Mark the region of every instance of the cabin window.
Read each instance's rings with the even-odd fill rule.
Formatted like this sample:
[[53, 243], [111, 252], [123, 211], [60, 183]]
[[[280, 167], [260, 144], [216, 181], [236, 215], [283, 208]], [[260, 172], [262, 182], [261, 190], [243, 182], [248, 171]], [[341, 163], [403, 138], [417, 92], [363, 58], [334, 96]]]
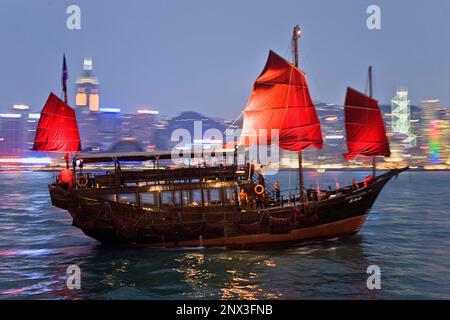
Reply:
[[124, 194], [119, 194], [119, 202], [128, 204], [132, 203], [136, 203], [136, 194], [134, 193], [128, 193]]
[[183, 206], [189, 206], [191, 202], [190, 201], [190, 194], [189, 190], [184, 190], [181, 192], [182, 198], [182, 202]]
[[179, 206], [181, 204], [180, 193], [177, 191], [163, 191], [161, 196], [161, 200], [163, 205], [175, 206]]
[[190, 194], [190, 206], [202, 206], [202, 195], [201, 190], [192, 190]]
[[119, 195], [113, 194], [108, 194], [110, 195], [106, 195], [105, 198], [110, 201], [117, 202], [118, 196]]
[[225, 188], [224, 191], [225, 204], [230, 205], [235, 205], [236, 203], [236, 193], [234, 188]]
[[141, 202], [142, 206], [151, 207], [156, 207], [158, 206], [157, 195], [155, 192], [144, 192], [142, 193], [141, 194]]
[[205, 205], [222, 205], [221, 190], [219, 189], [205, 189], [203, 190], [204, 194]]

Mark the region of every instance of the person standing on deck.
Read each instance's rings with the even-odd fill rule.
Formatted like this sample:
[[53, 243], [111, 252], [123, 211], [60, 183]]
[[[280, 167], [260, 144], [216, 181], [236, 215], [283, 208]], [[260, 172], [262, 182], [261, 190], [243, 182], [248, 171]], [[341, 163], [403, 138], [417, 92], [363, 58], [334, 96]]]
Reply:
[[244, 189], [242, 188], [239, 195], [240, 207], [243, 211], [247, 209], [248, 196]]
[[252, 163], [248, 162], [248, 165], [247, 163], [249, 170], [249, 180], [253, 181], [253, 179], [255, 171], [255, 165]]
[[63, 159], [66, 165], [66, 169], [69, 169], [69, 154], [67, 153], [66, 152], [63, 158]]
[[79, 163], [80, 175], [84, 174], [83, 173], [83, 160], [79, 160]]
[[279, 202], [281, 197], [281, 193], [280, 186], [278, 181], [275, 181], [274, 186], [276, 201]]
[[264, 175], [263, 166], [261, 165], [258, 170], [258, 180], [259, 184], [261, 184], [265, 189], [265, 179]]

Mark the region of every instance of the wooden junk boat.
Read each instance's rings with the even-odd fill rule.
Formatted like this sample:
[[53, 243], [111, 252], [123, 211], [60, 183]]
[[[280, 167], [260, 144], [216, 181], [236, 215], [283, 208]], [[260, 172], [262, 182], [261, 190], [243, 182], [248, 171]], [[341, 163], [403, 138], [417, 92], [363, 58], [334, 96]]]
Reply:
[[[306, 241], [354, 235], [361, 229], [373, 204], [386, 182], [408, 168], [391, 170], [376, 177], [374, 160], [373, 174], [363, 181], [335, 190], [305, 190], [303, 186], [302, 161], [302, 150], [311, 146], [320, 149], [323, 144], [319, 120], [312, 102], [304, 74], [298, 67], [298, 38], [301, 30], [296, 26], [293, 33], [294, 63], [289, 62], [271, 51], [265, 68], [254, 84], [253, 90], [243, 114], [244, 120], [241, 141], [246, 146], [258, 129], [279, 130], [279, 145], [282, 149], [299, 152], [299, 192], [274, 190], [270, 181], [259, 177], [252, 164], [240, 165], [236, 163], [212, 166], [159, 167], [161, 163], [171, 159], [171, 153], [150, 153], [104, 154], [75, 153], [72, 163], [73, 168], [69, 169], [68, 155], [66, 153], [67, 167], [49, 187], [52, 204], [69, 212], [73, 219], [73, 225], [79, 228], [87, 235], [103, 243], [120, 244], [132, 244], [161, 247], [221, 246], [235, 248], [282, 245]], [[382, 117], [377, 101], [368, 96], [348, 87], [345, 105], [345, 115], [348, 152], [344, 158], [390, 156], [390, 151]], [[64, 102], [52, 93], [43, 110], [37, 131], [34, 151], [77, 152], [81, 149], [75, 113], [67, 104], [67, 94]], [[111, 172], [82, 172], [78, 164], [114, 163]], [[121, 170], [120, 163], [151, 161], [154, 167], [139, 167], [143, 170]], [[239, 201], [241, 189], [246, 191], [247, 201]], [[64, 93], [67, 71], [64, 60], [63, 85]], [[257, 143], [262, 143], [260, 137], [256, 137]]]

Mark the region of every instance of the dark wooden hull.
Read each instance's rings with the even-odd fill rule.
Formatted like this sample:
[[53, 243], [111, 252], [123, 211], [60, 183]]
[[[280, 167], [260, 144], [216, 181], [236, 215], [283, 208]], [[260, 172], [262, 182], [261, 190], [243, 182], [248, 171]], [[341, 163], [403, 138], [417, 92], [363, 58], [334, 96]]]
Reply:
[[73, 225], [79, 228], [87, 235], [103, 243], [158, 247], [203, 247], [216, 246], [232, 248], [243, 248], [275, 246], [314, 240], [348, 236], [355, 234], [361, 229], [373, 204], [384, 186], [393, 177], [405, 169], [399, 169], [390, 171], [377, 177], [370, 185], [329, 199], [302, 205], [290, 205], [273, 207], [247, 212], [240, 212], [236, 206], [206, 207], [193, 210], [177, 210], [162, 213], [146, 211], [139, 207], [97, 198], [93, 195], [62, 189], [55, 185], [49, 186], [52, 204], [69, 211], [73, 218]]

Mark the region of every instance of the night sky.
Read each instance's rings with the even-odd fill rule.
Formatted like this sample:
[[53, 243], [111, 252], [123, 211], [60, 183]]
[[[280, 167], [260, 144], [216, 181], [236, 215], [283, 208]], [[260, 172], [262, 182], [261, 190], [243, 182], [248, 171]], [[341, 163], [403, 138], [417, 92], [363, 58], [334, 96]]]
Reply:
[[[246, 0], [191, 0], [177, 1], [129, 0], [125, 1], [91, 0], [0, 0], [0, 111], [4, 112], [15, 103], [25, 103], [39, 112], [50, 90], [60, 95], [62, 54], [66, 52], [69, 70], [69, 96], [74, 99], [74, 81], [81, 71], [84, 57], [92, 57], [95, 73], [100, 80], [101, 106], [121, 107], [125, 111], [134, 112], [138, 106], [152, 107], [171, 117], [185, 110], [197, 111], [210, 116], [235, 118], [245, 105], [253, 83], [264, 67], [269, 48], [287, 58], [291, 57], [288, 50], [293, 25], [298, 24], [304, 29], [300, 43], [300, 65], [307, 74], [313, 100], [343, 104], [346, 85], [364, 90], [368, 65], [372, 63], [374, 70], [374, 95], [384, 104], [391, 99], [397, 87], [407, 86], [414, 104], [426, 98], [439, 98], [443, 107], [450, 106], [450, 0], [417, 1], [399, 0], [286, 1]], [[371, 3], [381, 6], [382, 30], [369, 30], [366, 26], [366, 9]], [[81, 6], [81, 30], [68, 30], [66, 26], [66, 9], [71, 3]]]

